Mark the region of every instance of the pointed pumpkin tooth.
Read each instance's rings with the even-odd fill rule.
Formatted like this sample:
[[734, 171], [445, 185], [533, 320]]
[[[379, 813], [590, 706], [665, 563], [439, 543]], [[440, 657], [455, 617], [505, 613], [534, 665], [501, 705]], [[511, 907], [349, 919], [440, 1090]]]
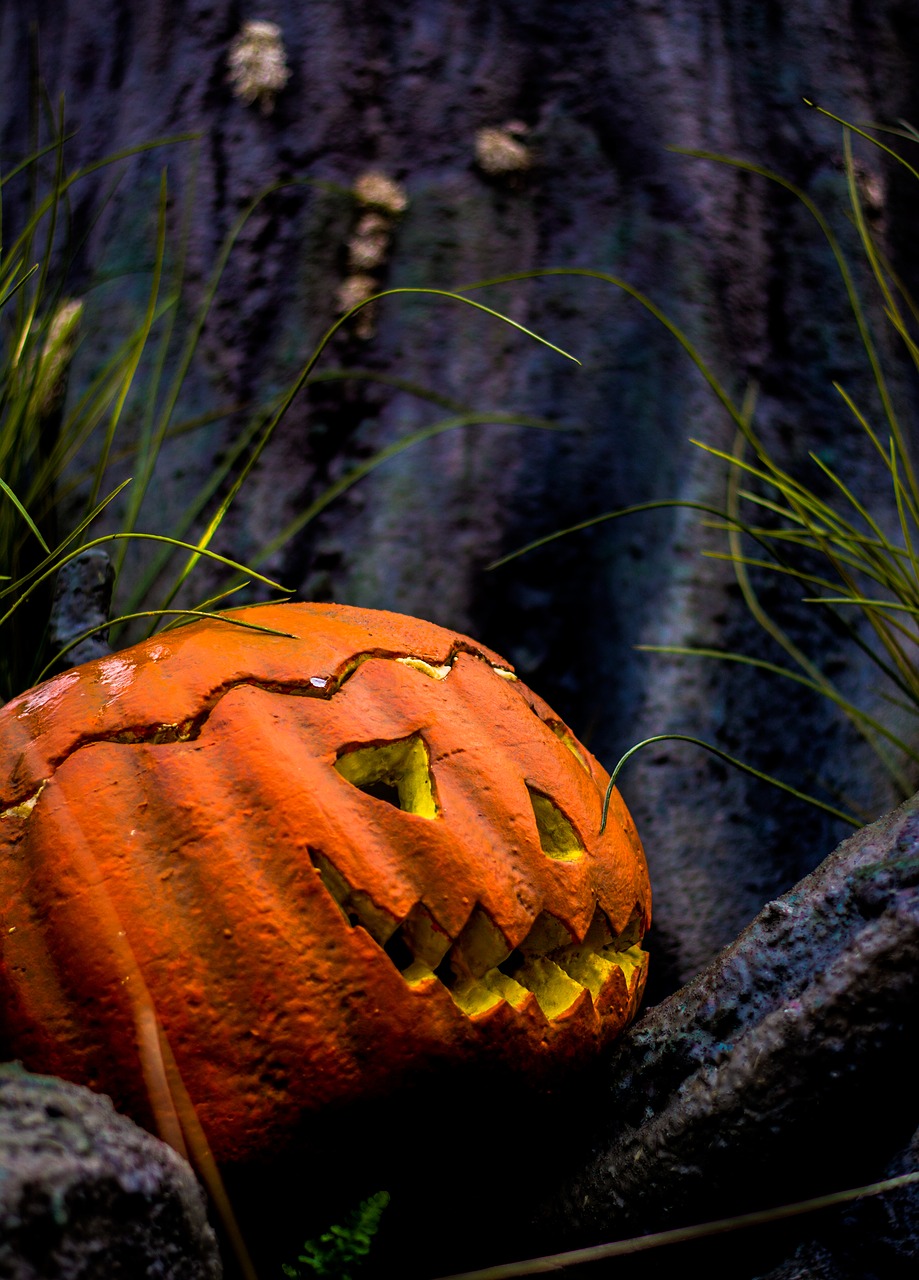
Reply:
[[450, 949], [452, 940], [431, 913], [420, 903], [416, 903], [402, 924], [402, 933], [406, 943], [415, 957], [425, 962], [432, 970], [436, 968]]
[[354, 915], [360, 924], [380, 946], [385, 946], [398, 927], [398, 919], [376, 905], [368, 895], [360, 891], [352, 890], [349, 896], [346, 908], [349, 916]]
[[609, 950], [603, 953], [603, 958], [612, 960], [621, 970], [629, 992], [633, 989], [635, 972], [640, 972], [646, 967], [648, 958], [647, 954], [639, 945], [634, 945], [625, 950], [615, 951]]
[[640, 908], [636, 905], [627, 923], [621, 933], [615, 936], [613, 940], [613, 948], [618, 952], [626, 952], [635, 947], [640, 943], [642, 936], [642, 916]]
[[510, 1005], [516, 1009], [521, 1007], [534, 995], [528, 989], [496, 968], [487, 972], [483, 977], [483, 983], [496, 992]]
[[614, 941], [614, 935], [605, 912], [598, 906], [595, 911], [590, 925], [584, 938], [585, 945], [595, 952], [599, 952]]
[[473, 1017], [486, 1013], [502, 1002], [503, 998], [498, 992], [473, 979], [469, 978], [458, 981], [451, 990], [450, 994], [460, 1009], [468, 1016]]
[[590, 991], [596, 1005], [601, 992], [610, 977], [612, 971], [618, 967], [615, 960], [605, 957], [587, 949], [578, 949], [563, 955], [557, 955], [555, 959], [568, 975]]
[[535, 919], [526, 937], [520, 944], [519, 949], [527, 956], [533, 955], [540, 956], [571, 945], [573, 940], [569, 929], [559, 920], [549, 912], [543, 911]]
[[534, 993], [543, 1012], [550, 1020], [556, 1018], [569, 1009], [585, 993], [585, 987], [566, 973], [559, 965], [544, 957], [530, 956], [525, 959], [523, 964], [514, 971], [514, 980]]
[[380, 946], [384, 946], [396, 931], [399, 925], [398, 919], [375, 904], [366, 893], [352, 889], [327, 857], [310, 848], [309, 856], [320, 877], [322, 884], [333, 898], [352, 927], [358, 925], [362, 926]]
[[470, 915], [451, 951], [451, 962], [457, 972], [462, 971], [477, 979], [504, 961], [511, 952], [510, 944], [485, 911], [478, 904]]
[[624, 952], [614, 952], [610, 949], [596, 958], [603, 965], [610, 967], [599, 991], [592, 994], [598, 1013], [604, 1017], [612, 1015], [623, 1019], [627, 1017], [636, 991], [636, 985], [640, 982], [647, 963], [647, 955], [636, 946]]

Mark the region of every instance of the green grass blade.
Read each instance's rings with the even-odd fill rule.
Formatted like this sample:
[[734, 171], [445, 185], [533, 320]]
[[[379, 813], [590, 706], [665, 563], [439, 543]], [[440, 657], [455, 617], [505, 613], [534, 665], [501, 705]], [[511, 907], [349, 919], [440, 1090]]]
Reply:
[[[318, 361], [337, 332], [361, 309], [386, 297], [407, 293], [429, 295], [448, 298], [487, 313], [507, 323], [540, 343], [578, 363], [573, 356], [500, 313], [453, 292], [427, 288], [398, 288], [382, 291], [349, 309], [328, 328], [267, 425], [263, 434], [227, 495], [199, 541], [197, 549], [205, 549], [222, 522], [227, 511], [273, 436], [276, 429], [294, 400], [309, 380]], [[167, 598], [172, 601], [196, 563], [196, 557], [192, 554], [181, 571]]]
[[[246, 223], [260, 203], [275, 192], [290, 186], [308, 185], [308, 180], [285, 180], [270, 184], [259, 192], [244, 209], [225, 237], [201, 304], [186, 339], [178, 365], [159, 417], [154, 439], [161, 442], [170, 423], [208, 315], [231, 252]], [[181, 571], [168, 595], [166, 603], [171, 602], [197, 562], [197, 557], [191, 556]], [[203, 536], [202, 550], [206, 547], [222, 520], [229, 503], [225, 503]], [[243, 478], [247, 477], [254, 462], [252, 458], [242, 472]], [[231, 490], [233, 497], [239, 491], [240, 481]], [[152, 475], [152, 469], [145, 477], [144, 490]], [[254, 452], [253, 457], [262, 451], [263, 445]]]
[[45, 552], [49, 554], [49, 548], [37, 527], [25, 508], [11, 488], [0, 478], [0, 489], [7, 495], [42, 547]]
[[[739, 506], [739, 483], [740, 469], [743, 465], [743, 450], [746, 438], [744, 433], [738, 432], [733, 453], [730, 460], [733, 464], [728, 474], [727, 511], [731, 524], [728, 530], [730, 557], [734, 566], [735, 576], [748, 609], [756, 622], [806, 673], [813, 684], [826, 690], [828, 682], [818, 668], [792, 640], [785, 630], [774, 621], [762, 606], [746, 571], [746, 563], [742, 555], [741, 534], [738, 523], [740, 517]], [[753, 404], [751, 399], [748, 407], [745, 403], [745, 418], [752, 420]]]
[[[804, 103], [822, 115], [841, 125], [847, 133], [854, 133], [869, 141], [872, 145], [885, 152], [910, 172], [919, 181], [919, 171], [911, 165], [895, 150], [889, 147], [871, 134], [839, 116], [820, 106], [813, 101], [803, 97]], [[909, 131], [903, 132], [881, 125], [871, 126], [899, 136], [907, 137], [913, 140], [918, 140], [916, 132], [910, 127]]]
[[[161, 174], [158, 204], [157, 233], [152, 280], [144, 318], [131, 346], [131, 353], [122, 376], [96, 469], [96, 474], [88, 502], [90, 508], [95, 505], [109, 461], [110, 453], [126, 401], [147, 343], [157, 310], [157, 304], [166, 249], [166, 219], [167, 199], [166, 176], [165, 170]], [[116, 564], [116, 572], [121, 565]]]
[[461, 293], [431, 288], [409, 287], [399, 287], [383, 291], [352, 309], [343, 320], [368, 303], [387, 296], [395, 296], [403, 293], [424, 294], [447, 298], [463, 303], [501, 321], [542, 345], [580, 366], [581, 362], [575, 356], [519, 323], [503, 313], [466, 297]]
[[[229, 558], [207, 549], [202, 550], [192, 544], [163, 535], [133, 531], [129, 533], [114, 533], [101, 536], [88, 542], [83, 546], [58, 559], [50, 568], [34, 577], [30, 585], [22, 592], [14, 603], [0, 619], [0, 627], [12, 616], [40, 584], [59, 570], [63, 565], [94, 546], [100, 546], [106, 543], [126, 539], [146, 540], [172, 544], [182, 549], [197, 552], [239, 573], [250, 573], [253, 577], [285, 595], [293, 594], [281, 584]], [[3, 593], [8, 594], [9, 588]]]
[[840, 596], [836, 597], [819, 597], [805, 598], [804, 603], [816, 603], [838, 605], [854, 605], [864, 610], [871, 609], [889, 610], [897, 612], [905, 612], [912, 616], [919, 617], [919, 606], [907, 604], [903, 602], [854, 596]]
[[[254, 418], [240, 434], [231, 448], [227, 450], [219, 465], [215, 467], [183, 512], [176, 518], [173, 528], [173, 535], [184, 539], [190, 530], [202, 517], [204, 511], [251, 446], [253, 441], [264, 427], [264, 413]], [[175, 553], [175, 548], [165, 547], [161, 552], [153, 556], [148, 569], [136, 578], [136, 584], [126, 602], [126, 609], [140, 608], [140, 602], [149, 596], [155, 583], [164, 572]], [[171, 603], [175, 594], [175, 587], [163, 601], [164, 605]]]
[[[851, 132], [846, 128], [843, 139], [844, 143], [845, 168], [852, 210], [865, 255], [888, 312], [904, 327], [896, 300], [890, 289], [869, 227], [867, 223], [859, 194], [851, 143]], [[919, 489], [914, 471], [905, 450], [906, 443], [886, 381], [882, 376], [877, 383], [885, 415], [891, 432], [903, 454], [906, 472], [914, 501], [919, 505]]]
[[891, 438], [890, 445], [890, 469], [901, 532], [909, 562], [911, 577], [910, 585], [914, 593], [919, 585], [919, 562], [916, 555], [910, 530], [910, 520], [907, 515], [908, 495], [904, 490], [900, 479], [897, 459], [898, 453], [896, 442]]
[[803, 686], [835, 703], [853, 722], [857, 722], [886, 740], [910, 759], [919, 762], [919, 750], [912, 747], [879, 720], [863, 711], [838, 691], [822, 675], [816, 680], [791, 668], [739, 653], [708, 648], [671, 645], [657, 645], [642, 644], [635, 646], [637, 651], [683, 656], [697, 656], [724, 662], [735, 663], [774, 674]]
[[[110, 620], [88, 628], [72, 639], [46, 664], [36, 678], [34, 684], [41, 683], [70, 650], [86, 639], [97, 633], [107, 631], [111, 626], [122, 625], [132, 620], [149, 617], [158, 620], [174, 616], [190, 621], [200, 617], [218, 620], [225, 623], [265, 634], [294, 639], [299, 638], [291, 633], [266, 626], [228, 617], [221, 613], [200, 608], [161, 610], [145, 610], [134, 613], [120, 615]], [[164, 631], [172, 628], [166, 627]]]
[[605, 830], [610, 802], [615, 785], [623, 767], [636, 752], [648, 745], [663, 741], [684, 741], [703, 748], [720, 759], [747, 774], [767, 783], [824, 812], [856, 828], [863, 827], [863, 823], [848, 813], [807, 794], [772, 776], [767, 774], [732, 756], [715, 746], [693, 736], [682, 734], [660, 734], [643, 740], [632, 747], [620, 758], [612, 772], [605, 796], [602, 812], [600, 832]]
[[129, 478], [119, 485], [89, 513], [79, 523], [44, 559], [19, 578], [9, 587], [0, 590], [0, 598], [9, 595], [49, 568], [53, 572], [55, 567], [62, 562], [61, 554], [69, 546], [76, 542], [83, 531], [130, 482]]
[[683, 508], [701, 511], [725, 520], [729, 518], [725, 512], [709, 505], [677, 499], [665, 499], [630, 505], [621, 509], [596, 516], [540, 537], [521, 547], [489, 563], [485, 569], [493, 570], [502, 566], [517, 558], [559, 539], [606, 522], [623, 517], [648, 511], [672, 508]]
[[423, 428], [381, 449], [364, 462], [353, 468], [330, 486], [304, 511], [288, 524], [281, 533], [257, 553], [252, 563], [261, 563], [301, 530], [342, 494], [374, 470], [406, 450], [447, 432], [475, 425], [509, 425], [545, 430], [562, 430], [557, 424], [523, 415], [468, 412]]
[[[39, 269], [39, 264], [34, 264], [14, 283], [8, 285], [4, 284], [4, 289], [0, 298], [0, 309], [32, 278]], [[13, 276], [19, 269], [18, 263], [12, 272]]]
[[688, 354], [713, 392], [739, 428], [743, 429], [742, 414], [692, 342], [678, 326], [648, 297], [625, 280], [607, 273], [585, 268], [565, 268], [538, 269], [530, 271], [510, 273], [461, 286], [458, 293], [464, 293], [508, 283], [546, 278], [571, 276], [592, 279], [612, 285], [634, 299], [652, 315], [676, 340]]

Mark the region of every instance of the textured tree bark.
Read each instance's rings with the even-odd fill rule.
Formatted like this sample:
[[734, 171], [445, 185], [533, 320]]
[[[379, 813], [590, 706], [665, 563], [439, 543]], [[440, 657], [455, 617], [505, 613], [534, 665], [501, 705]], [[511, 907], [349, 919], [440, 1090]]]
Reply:
[[[155, 137], [195, 130], [199, 138], [129, 160], [115, 191], [107, 174], [72, 189], [72, 219], [80, 249], [72, 286], [87, 298], [84, 340], [71, 376], [72, 397], [143, 305], [149, 283], [159, 168], [167, 164], [177, 238], [186, 209], [189, 297], [200, 300], [221, 240], [247, 203], [271, 183], [290, 183], [262, 200], [243, 228], [211, 311], [178, 418], [258, 402], [290, 382], [334, 316], [357, 210], [349, 189], [368, 167], [403, 182], [410, 200], [375, 278], [386, 287], [448, 287], [539, 267], [591, 268], [627, 279], [683, 326], [734, 393], [759, 382], [758, 427], [791, 467], [817, 449], [891, 522], [896, 516], [880, 473], [829, 383], [865, 395], [863, 365], [831, 258], [810, 218], [786, 191], [757, 177], [666, 150], [692, 146], [750, 158], [778, 170], [820, 200], [848, 244], [840, 130], [801, 104], [805, 94], [854, 120], [918, 118], [915, 5], [900, 0], [868, 6], [684, 0], [509, 0], [473, 5], [442, 0], [266, 2], [255, 15], [279, 23], [292, 75], [269, 114], [235, 96], [228, 78], [228, 50], [247, 14], [229, 0], [5, 0], [0, 6], [1, 137], [6, 165], [28, 151], [29, 22], [37, 23], [40, 71], [51, 95], [65, 94], [71, 167]], [[371, 381], [326, 381], [296, 400], [227, 522], [217, 550], [249, 559], [352, 464], [448, 412], [376, 378], [403, 377], [481, 412], [540, 415], [565, 429], [556, 433], [499, 424], [450, 431], [395, 457], [262, 564], [306, 596], [404, 610], [474, 634], [505, 654], [609, 761], [641, 737], [669, 730], [696, 733], [801, 786], [826, 784], [875, 814], [897, 798], [870, 754], [832, 707], [742, 668], [635, 653], [640, 642], [740, 647], [777, 659], [746, 614], [727, 565], [699, 555], [720, 541], [691, 510], [639, 516], [566, 539], [490, 574], [488, 561], [540, 534], [630, 503], [668, 497], [722, 505], [724, 474], [688, 437], [729, 448], [733, 430], [684, 352], [649, 313], [610, 284], [564, 276], [476, 293], [579, 357], [581, 369], [494, 321], [448, 302], [410, 293], [380, 304], [372, 337], [341, 336], [321, 367], [368, 370]], [[645, 838], [656, 890], [658, 996], [699, 970], [762, 906], [812, 867], [842, 830], [683, 746], [663, 745], [637, 758], [622, 784]], [[230, 445], [241, 419], [233, 415], [168, 442], [144, 527], [172, 527]], [[878, 703], [869, 666], [803, 609], [768, 596], [779, 617], [829, 665], [843, 689]], [[868, 149], [860, 154], [889, 254], [910, 278], [910, 189]], [[474, 160], [476, 130], [519, 119], [533, 166], [502, 176]], [[901, 376], [898, 391], [910, 411], [914, 391]]]

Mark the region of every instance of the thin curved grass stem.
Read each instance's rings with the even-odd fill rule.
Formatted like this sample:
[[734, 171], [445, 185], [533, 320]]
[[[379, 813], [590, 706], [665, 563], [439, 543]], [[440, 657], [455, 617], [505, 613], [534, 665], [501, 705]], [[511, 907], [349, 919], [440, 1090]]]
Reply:
[[851, 1203], [859, 1198], [877, 1196], [919, 1183], [919, 1171], [773, 1208], [649, 1234], [513, 1263], [508, 1263], [442, 1278], [440, 1280], [518, 1280], [523, 1277], [561, 1272], [578, 1265], [629, 1256], [670, 1245], [686, 1243], [711, 1236], [762, 1225]]
[[486, 566], [486, 570], [494, 570], [519, 557], [544, 546], [560, 538], [618, 518], [647, 511], [672, 508], [685, 508], [699, 510], [726, 520], [726, 513], [709, 505], [676, 499], [663, 499], [632, 505], [618, 510], [593, 517], [536, 539], [525, 545], [491, 562]]
[[710, 387], [739, 429], [744, 430], [745, 426], [740, 411], [693, 344], [677, 325], [648, 297], [625, 280], [610, 274], [586, 268], [565, 268], [540, 269], [531, 271], [510, 273], [461, 286], [459, 292], [464, 293], [507, 283], [560, 276], [570, 276], [595, 279], [601, 282], [611, 284], [633, 298], [667, 329], [688, 354]]
[[660, 734], [644, 739], [629, 749], [619, 760], [613, 769], [604, 799], [601, 817], [600, 832], [604, 831], [607, 823], [609, 807], [615, 785], [623, 767], [634, 754], [646, 746], [663, 741], [684, 741], [703, 748], [720, 759], [745, 773], [780, 789], [800, 800], [823, 811], [855, 828], [859, 828], [864, 824], [850, 814], [793, 787], [772, 776], [767, 774], [732, 756], [717, 747], [691, 735], [681, 734]]
[[174, 1108], [181, 1125], [183, 1139], [189, 1150], [189, 1156], [207, 1190], [208, 1196], [216, 1211], [244, 1280], [260, 1280], [240, 1228], [223, 1180], [193, 1102], [186, 1088], [164, 1029], [158, 1024], [161, 1051]]
[[[831, 683], [814, 680], [793, 670], [765, 660], [750, 657], [744, 654], [708, 648], [686, 646], [641, 644], [634, 647], [640, 652], [663, 653], [679, 656], [696, 656], [727, 662], [733, 662], [777, 675], [797, 683], [834, 702], [851, 718], [885, 739], [909, 758], [919, 763], [919, 750], [912, 747], [881, 722], [866, 712], [862, 711], [837, 691]], [[912, 706], [911, 710], [919, 715], [919, 708]]]
[[[120, 386], [114, 402], [102, 448], [97, 462], [95, 476], [88, 500], [88, 507], [92, 508], [97, 502], [122, 413], [153, 324], [157, 309], [157, 304], [166, 250], [166, 205], [167, 197], [165, 171], [161, 175], [158, 204], [157, 233], [153, 274], [146, 311], [139, 331], [132, 345], [132, 351], [125, 371], [120, 380]], [[120, 569], [122, 560], [120, 556], [116, 563], [116, 574]]]
[[[448, 298], [474, 308], [501, 320], [550, 349], [579, 364], [574, 356], [499, 312], [454, 292], [429, 288], [400, 288], [382, 291], [356, 304], [330, 325], [283, 399], [223, 502], [199, 540], [196, 552], [206, 548], [234, 500], [295, 399], [309, 380], [317, 363], [337, 332], [361, 309], [390, 296], [408, 293]], [[194, 553], [185, 564], [165, 602], [170, 604], [197, 561]]]
[[[37, 676], [35, 683], [41, 683], [52, 669], [70, 650], [93, 635], [128, 621], [148, 617], [161, 620], [165, 617], [191, 619], [197, 617], [212, 618], [228, 624], [263, 633], [287, 638], [296, 639], [295, 635], [277, 629], [228, 617], [221, 613], [209, 610], [205, 605], [193, 608], [145, 610], [119, 616], [86, 629], [77, 635], [58, 651]], [[233, 592], [226, 591], [213, 598], [209, 603], [215, 603]], [[174, 622], [163, 630], [174, 629], [177, 624]]]
[[[808, 675], [813, 685], [824, 691], [836, 692], [820, 671], [763, 608], [746, 572], [746, 565], [742, 555], [741, 534], [737, 524], [740, 518], [739, 503], [739, 474], [738, 465], [733, 465], [728, 474], [727, 512], [731, 523], [728, 532], [729, 547], [734, 566], [735, 576], [747, 607], [754, 619], [767, 634], [771, 636]], [[735, 440], [732, 462], [743, 465], [743, 452], [746, 436], [739, 431]], [[753, 405], [751, 401], [747, 418], [752, 419]]]
[[370, 458], [352, 469], [331, 485], [249, 561], [254, 565], [260, 564], [305, 527], [332, 502], [371, 472], [407, 449], [452, 430], [475, 425], [518, 426], [546, 430], [560, 430], [557, 424], [523, 415], [468, 412], [421, 429], [381, 449]]
[[40, 544], [45, 552], [50, 554], [50, 550], [45, 540], [24, 506], [10, 487], [0, 478], [0, 489], [9, 498]]
[[228, 558], [206, 549], [202, 550], [180, 540], [161, 535], [137, 532], [131, 533], [117, 533], [100, 536], [64, 557], [45, 572], [39, 575], [0, 619], [1, 627], [20, 606], [38, 585], [60, 569], [62, 565], [73, 559], [84, 551], [107, 542], [123, 539], [144, 539], [158, 542], [171, 543], [178, 547], [198, 552], [239, 572], [252, 572], [254, 576], [264, 583], [285, 594], [291, 594], [282, 585], [263, 575], [255, 573], [244, 566]]

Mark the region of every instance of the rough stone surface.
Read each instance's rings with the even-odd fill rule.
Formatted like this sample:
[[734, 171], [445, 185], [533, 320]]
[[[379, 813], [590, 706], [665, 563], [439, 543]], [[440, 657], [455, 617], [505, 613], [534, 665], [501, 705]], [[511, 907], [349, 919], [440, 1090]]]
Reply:
[[[863, 1280], [871, 1276], [890, 1277], [895, 1280], [913, 1273], [919, 1260], [919, 1193], [914, 1185], [856, 1202], [825, 1220], [820, 1238], [810, 1238], [798, 1243], [791, 1256], [757, 1280]], [[906, 1148], [883, 1170], [882, 1179], [919, 1171], [919, 1136], [917, 1132]]]
[[[71, 223], [79, 246], [70, 291], [87, 299], [70, 385], [71, 400], [146, 304], [160, 167], [167, 164], [178, 232], [186, 208], [189, 306], [201, 300], [221, 242], [249, 201], [272, 183], [291, 183], [261, 201], [238, 235], [181, 400], [178, 422], [224, 407], [228, 415], [166, 442], [162, 474], [144, 512], [146, 527], [180, 529], [181, 514], [242, 431], [247, 407], [290, 382], [333, 317], [358, 213], [348, 189], [369, 166], [398, 179], [409, 193], [378, 278], [389, 287], [448, 286], [533, 267], [593, 268], [630, 281], [683, 325], [734, 394], [759, 383], [757, 426], [789, 467], [807, 469], [813, 448], [896, 525], [887, 486], [831, 385], [835, 378], [869, 406], [863, 363], [833, 261], [812, 219], [785, 189], [749, 174], [668, 151], [669, 144], [744, 156], [780, 172], [818, 200], [850, 250], [840, 129], [801, 104], [805, 95], [854, 120], [919, 119], [917, 27], [909, 0], [864, 5], [678, 0], [498, 0], [489, 4], [267, 0], [258, 16], [279, 25], [290, 74], [269, 115], [233, 95], [228, 53], [246, 15], [229, 0], [9, 0], [0, 7], [0, 145], [11, 160], [28, 151], [29, 23], [37, 22], [41, 71], [52, 98], [65, 94], [73, 167], [153, 137], [197, 130], [201, 138], [144, 154], [71, 189]], [[733, 430], [683, 351], [649, 314], [609, 283], [562, 277], [478, 294], [581, 358], [581, 369], [467, 308], [408, 293], [381, 305], [370, 340], [346, 333], [331, 345], [315, 387], [295, 401], [219, 537], [219, 551], [252, 558], [329, 485], [380, 448], [467, 405], [481, 412], [538, 415], [567, 429], [556, 433], [498, 424], [445, 432], [389, 461], [262, 564], [309, 598], [402, 610], [479, 637], [517, 663], [522, 673], [609, 763], [639, 738], [668, 730], [695, 733], [800, 786], [826, 785], [874, 815], [899, 799], [869, 750], [832, 708], [800, 690], [736, 667], [636, 653], [636, 643], [704, 644], [782, 658], [748, 618], [727, 565], [698, 554], [718, 541], [691, 510], [640, 516], [567, 539], [489, 575], [488, 561], [541, 533], [637, 501], [674, 497], [721, 504], [724, 475], [688, 438], [730, 447]], [[657, 995], [696, 973], [762, 906], [812, 868], [842, 829], [689, 747], [665, 744], [637, 757], [622, 785], [646, 841], [656, 890]], [[881, 707], [881, 691], [862, 657], [791, 596], [767, 589], [764, 602], [849, 693]], [[858, 152], [885, 247], [907, 281], [915, 279], [912, 180], [867, 147]], [[474, 158], [478, 130], [522, 122], [533, 165], [510, 176], [485, 174]], [[895, 360], [892, 377], [909, 428], [914, 395]], [[434, 403], [391, 384], [395, 376], [427, 388]], [[4, 188], [4, 218], [16, 219], [16, 194]], [[369, 377], [334, 381], [342, 365]]]
[[88, 1090], [8, 1065], [0, 1067], [0, 1276], [5, 1280], [220, 1280], [222, 1272], [213, 1231], [207, 1221], [203, 1195], [188, 1165], [170, 1148], [115, 1112], [109, 1100]]
[[81, 553], [62, 567], [56, 578], [49, 625], [51, 649], [55, 651], [71, 646], [55, 670], [61, 670], [111, 654], [107, 630], [101, 630], [72, 644], [85, 631], [109, 621], [115, 573], [108, 553], [102, 548], [94, 548]]
[[[564, 1240], [616, 1238], [759, 1210], [918, 1170], [914, 1049], [919, 1031], [919, 797], [849, 839], [791, 892], [768, 904], [752, 924], [696, 979], [652, 1010], [622, 1038], [612, 1056], [603, 1111], [608, 1122], [592, 1135], [591, 1152], [575, 1155], [562, 1199], [543, 1209]], [[823, 1216], [817, 1231], [807, 1219], [772, 1225], [766, 1235], [740, 1234], [730, 1274], [790, 1280], [814, 1261], [814, 1275], [842, 1280], [858, 1275], [897, 1276], [919, 1257], [919, 1190], [915, 1186]], [[789, 1241], [796, 1241], [792, 1258], [778, 1262]], [[771, 1255], [777, 1270], [761, 1265]]]

